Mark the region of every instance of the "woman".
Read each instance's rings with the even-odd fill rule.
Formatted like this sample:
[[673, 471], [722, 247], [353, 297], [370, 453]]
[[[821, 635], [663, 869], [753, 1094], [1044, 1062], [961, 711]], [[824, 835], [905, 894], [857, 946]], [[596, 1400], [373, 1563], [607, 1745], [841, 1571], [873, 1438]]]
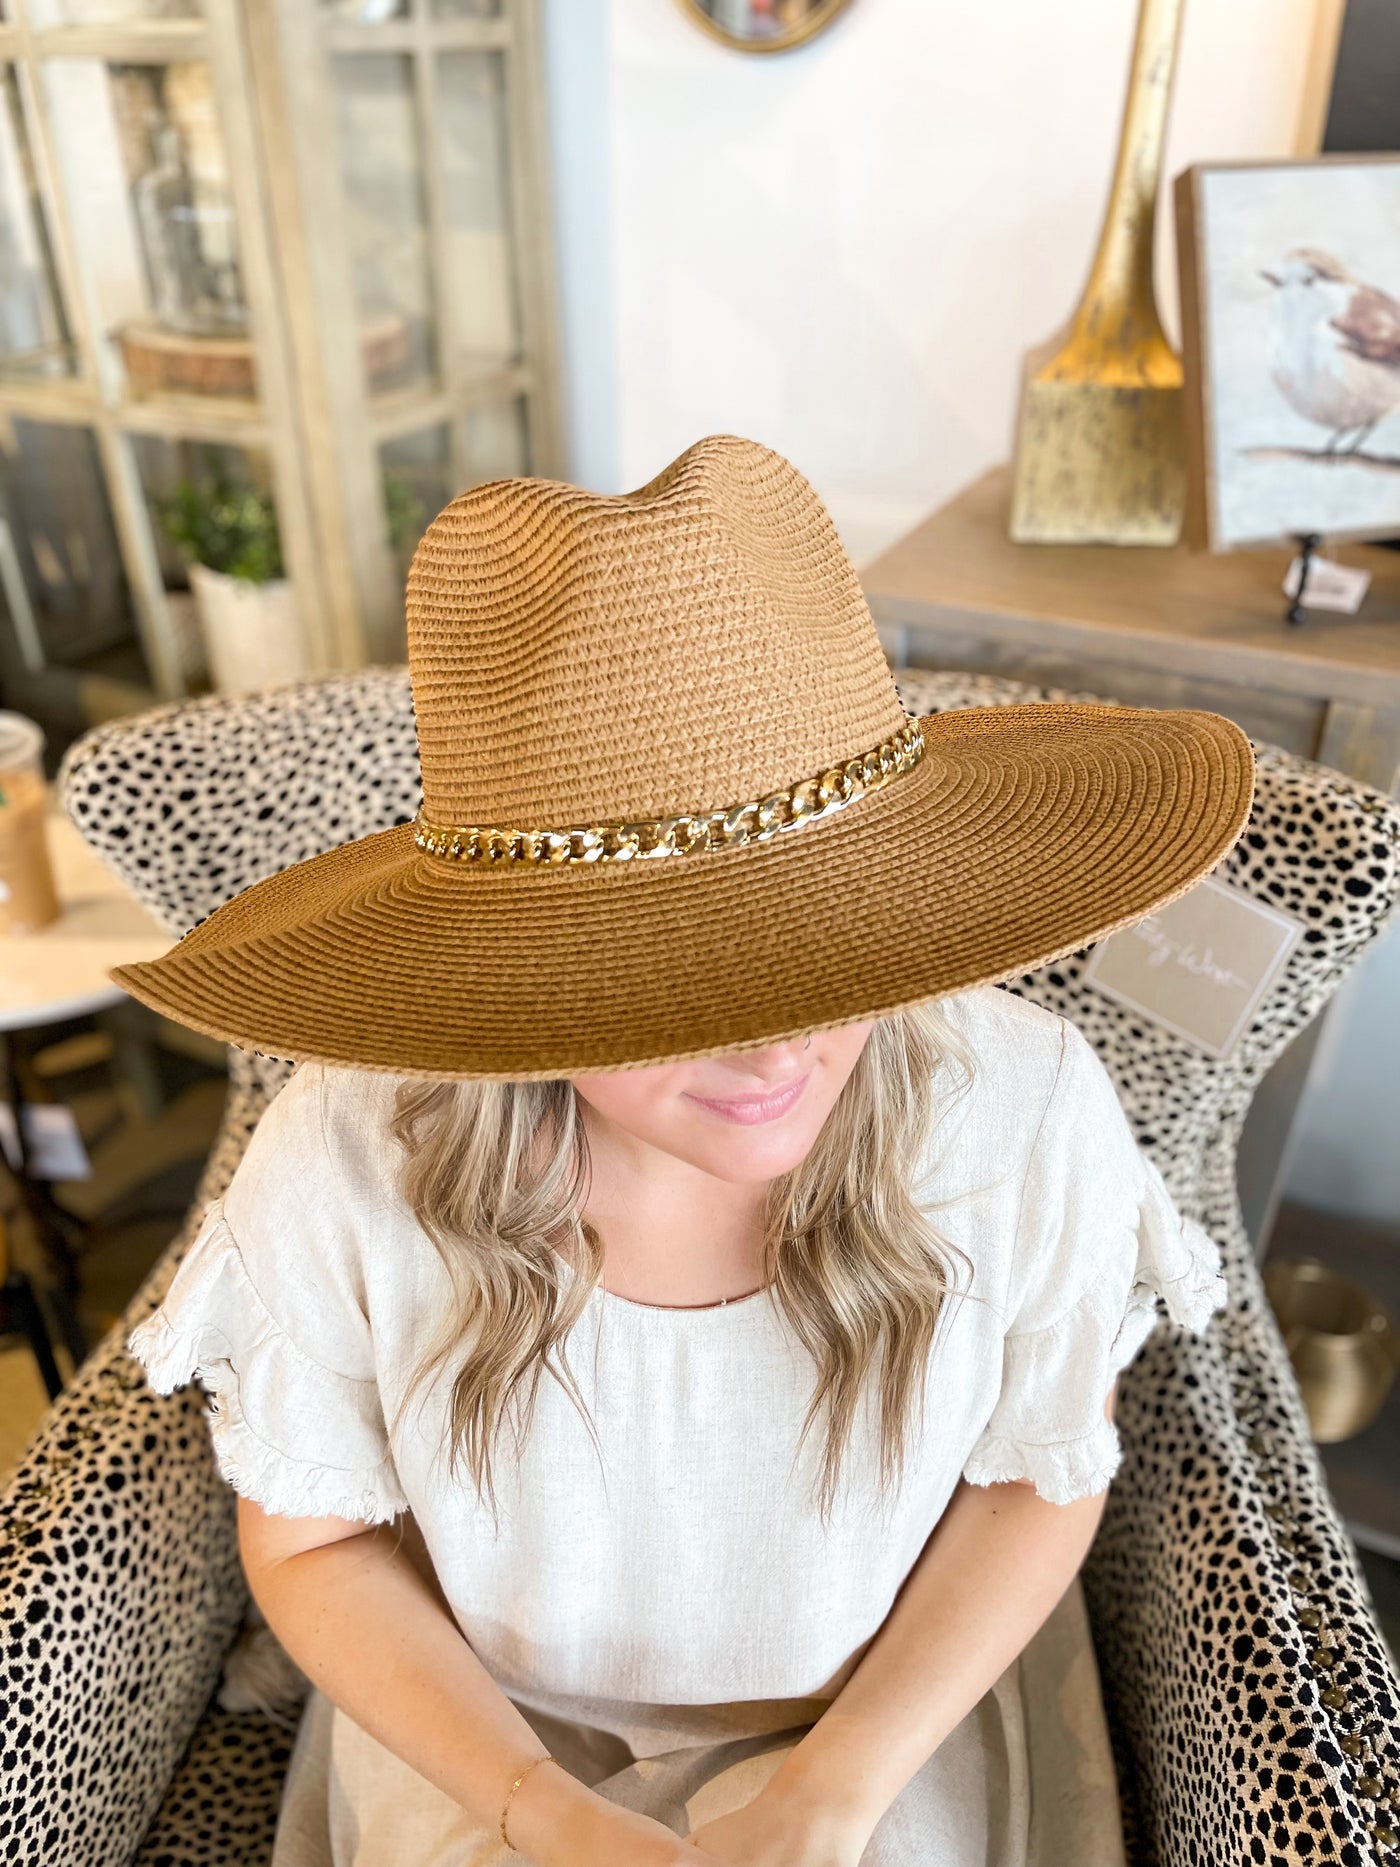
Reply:
[[1221, 860], [1247, 820], [1254, 772], [1246, 736], [1215, 714], [1050, 704], [906, 719], [850, 566], [812, 489], [776, 454], [712, 436], [635, 494], [605, 498], [547, 481], [502, 481], [461, 496], [428, 529], [409, 580], [409, 649], [425, 794], [419, 818], [271, 876], [214, 913], [159, 962], [114, 973], [139, 997], [201, 1030], [298, 1063], [133, 1348], [162, 1392], [198, 1373], [214, 1395], [213, 1443], [239, 1498], [240, 1543], [254, 1596], [313, 1686], [287, 1782], [275, 1867], [485, 1867], [521, 1854], [543, 1867], [728, 1861], [754, 1867], [1029, 1867], [1122, 1860], [1110, 1754], [1076, 1579], [1119, 1460], [1112, 1387], [1158, 1318], [1200, 1330], [1225, 1299], [1217, 1251], [1137, 1148], [1104, 1066], [1075, 1026], [993, 985], [1077, 949], [1174, 898]]

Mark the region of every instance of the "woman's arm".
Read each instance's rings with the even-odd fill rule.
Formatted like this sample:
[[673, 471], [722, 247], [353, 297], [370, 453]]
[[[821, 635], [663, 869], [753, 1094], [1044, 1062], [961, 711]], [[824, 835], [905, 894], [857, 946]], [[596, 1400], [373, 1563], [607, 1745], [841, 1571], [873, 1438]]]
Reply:
[[[473, 1820], [495, 1833], [507, 1791], [518, 1772], [545, 1750], [537, 1735], [481, 1664], [450, 1613], [415, 1525], [400, 1530], [337, 1518], [294, 1518], [272, 1515], [240, 1496], [238, 1514], [240, 1548], [251, 1591], [280, 1642], [313, 1683], [359, 1726], [461, 1805]], [[511, 1803], [508, 1832], [515, 1847], [541, 1867], [682, 1867], [701, 1858], [665, 1826], [614, 1806], [557, 1765], [545, 1764], [525, 1777]]]
[[[1092, 1544], [1107, 1500], [1107, 1490], [1062, 1506], [1048, 1502], [1025, 1480], [985, 1486], [960, 1483], [880, 1629], [844, 1688], [780, 1767], [770, 1793], [833, 1809], [843, 1819], [872, 1832], [884, 1811], [932, 1753], [1026, 1646], [1070, 1586]], [[1112, 1419], [1116, 1383], [1105, 1405], [1106, 1418]]]
[[[1043, 1500], [1027, 1480], [982, 1487], [961, 1481], [885, 1620], [843, 1690], [784, 1760], [750, 1809], [764, 1831], [811, 1838], [802, 1859], [855, 1863], [884, 1812], [915, 1773], [1029, 1642], [1072, 1583], [1093, 1541], [1107, 1498], [1107, 1490], [1061, 1506]], [[703, 1828], [693, 1838], [701, 1850], [721, 1839], [723, 1817], [712, 1842]], [[1116, 1381], [1104, 1411], [1112, 1420]]]

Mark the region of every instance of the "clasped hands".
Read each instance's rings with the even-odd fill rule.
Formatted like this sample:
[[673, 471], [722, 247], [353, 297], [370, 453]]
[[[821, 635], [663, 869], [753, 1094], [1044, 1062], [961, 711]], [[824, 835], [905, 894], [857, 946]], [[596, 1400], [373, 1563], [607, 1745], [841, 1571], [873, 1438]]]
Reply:
[[703, 1823], [665, 1853], [666, 1867], [699, 1867], [708, 1862], [726, 1863], [728, 1867], [857, 1867], [879, 1817], [854, 1804], [839, 1803], [798, 1772], [795, 1780], [785, 1770], [772, 1779], [745, 1805]]
[[761, 1792], [752, 1802], [705, 1823], [689, 1835], [684, 1852], [737, 1867], [857, 1867], [869, 1838], [869, 1825], [824, 1809], [790, 1804]]
[[849, 1782], [846, 1772], [832, 1770], [818, 1779], [791, 1763], [791, 1752], [780, 1769], [747, 1804], [704, 1822], [683, 1839], [659, 1819], [620, 1807], [563, 1771], [530, 1771], [512, 1808], [510, 1840], [538, 1867], [719, 1867], [858, 1867], [880, 1815], [853, 1792], [839, 1798], [832, 1792], [836, 1782]]

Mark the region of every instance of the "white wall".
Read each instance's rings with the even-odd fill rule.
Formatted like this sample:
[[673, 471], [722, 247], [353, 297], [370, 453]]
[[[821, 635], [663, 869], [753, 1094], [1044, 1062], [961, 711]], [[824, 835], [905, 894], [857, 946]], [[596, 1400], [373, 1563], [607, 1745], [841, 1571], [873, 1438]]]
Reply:
[[[555, 153], [571, 478], [609, 492], [642, 484], [699, 435], [723, 429], [754, 436], [791, 456], [824, 496], [857, 563], [865, 562], [978, 472], [1009, 454], [1021, 354], [1065, 319], [1082, 285], [1104, 204], [1120, 120], [1136, 5], [1118, 0], [859, 0], [820, 38], [793, 53], [747, 58], [703, 36], [670, 0], [544, 0]], [[1400, 1217], [1400, 938], [1381, 943], [1335, 1013], [1302, 1117], [1290, 1191], [1317, 1204]], [[1292, 153], [1312, 38], [1316, 0], [1188, 0], [1166, 167], [1169, 178], [1195, 160]], [[1170, 209], [1159, 224], [1159, 294], [1169, 330], [1178, 330]]]
[[608, 21], [609, 0], [541, 0], [547, 112], [552, 149], [551, 170], [568, 463], [566, 471], [574, 482], [602, 491], [624, 490], [617, 455], [618, 416], [613, 241], [614, 221]]
[[[620, 359], [613, 468], [627, 486], [643, 482], [698, 435], [721, 428], [750, 434], [788, 453], [820, 488], [858, 563], [882, 547], [1009, 447], [1020, 354], [1065, 318], [1081, 286], [1104, 203], [1124, 93], [1135, 5], [1116, 0], [861, 0], [810, 45], [780, 56], [744, 57], [700, 34], [672, 0], [599, 0], [606, 9], [612, 316]], [[1295, 131], [1315, 0], [1188, 0], [1168, 171], [1206, 157], [1287, 152]]]

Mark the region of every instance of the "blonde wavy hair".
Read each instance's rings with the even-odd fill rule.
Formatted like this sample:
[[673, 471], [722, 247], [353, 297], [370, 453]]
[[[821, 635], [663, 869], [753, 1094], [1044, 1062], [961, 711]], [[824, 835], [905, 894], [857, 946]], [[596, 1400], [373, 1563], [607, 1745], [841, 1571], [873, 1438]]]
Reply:
[[[876, 1019], [859, 1059], [805, 1159], [767, 1186], [764, 1284], [815, 1365], [815, 1383], [797, 1449], [823, 1415], [828, 1429], [817, 1502], [824, 1519], [830, 1511], [864, 1383], [878, 1377], [882, 1490], [902, 1474], [916, 1395], [922, 1412], [923, 1372], [948, 1284], [947, 1257], [967, 1258], [928, 1223], [929, 1206], [914, 1199], [916, 1177], [946, 1102], [960, 1100], [974, 1080], [974, 1056], [935, 1002]], [[604, 1252], [597, 1230], [582, 1216], [589, 1180], [588, 1148], [579, 1099], [571, 1082], [439, 1082], [409, 1079], [397, 1085], [389, 1130], [403, 1152], [399, 1192], [441, 1254], [456, 1298], [407, 1385], [395, 1422], [421, 1383], [456, 1360], [445, 1432], [450, 1472], [466, 1466], [479, 1493], [496, 1510], [494, 1459], [499, 1435], [509, 1418], [518, 1454], [544, 1373], [559, 1381], [597, 1442], [596, 1431], [567, 1360], [565, 1341], [599, 1284]], [[949, 1063], [958, 1082], [945, 1094], [937, 1084]]]

